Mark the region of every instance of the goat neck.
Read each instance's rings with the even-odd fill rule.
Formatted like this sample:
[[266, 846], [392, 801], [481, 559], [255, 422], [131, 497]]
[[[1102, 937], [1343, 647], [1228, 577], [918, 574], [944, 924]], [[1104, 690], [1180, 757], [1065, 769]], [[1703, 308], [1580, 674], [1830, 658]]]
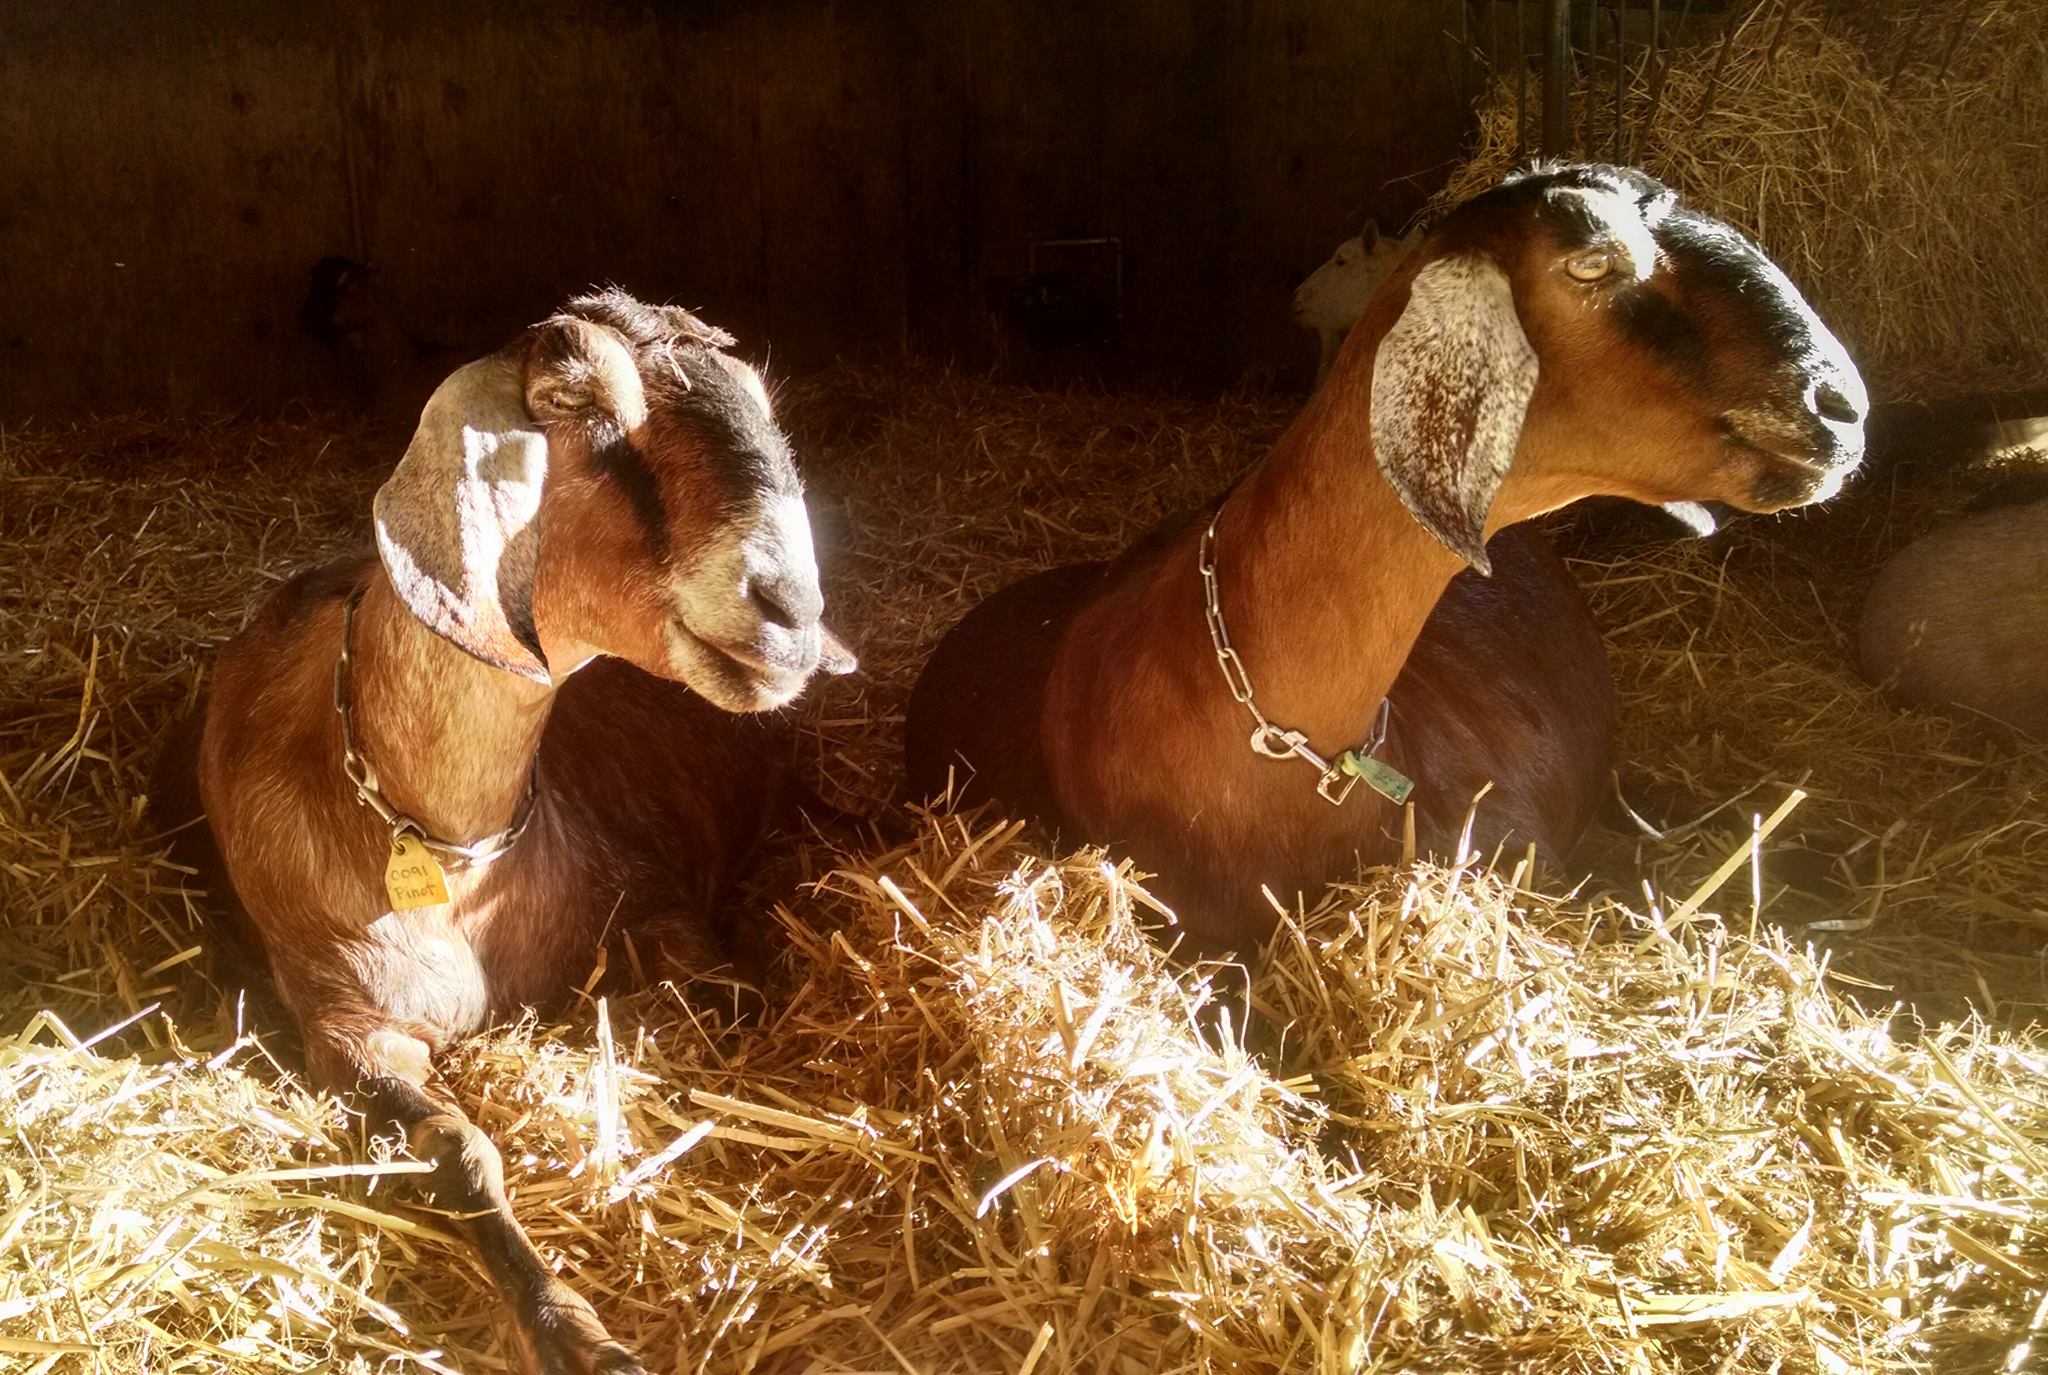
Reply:
[[[1329, 376], [1262, 464], [1241, 483], [1220, 513], [1217, 538], [1219, 591], [1232, 638], [1253, 679], [1261, 708], [1272, 718], [1304, 733], [1326, 755], [1355, 744], [1393, 683], [1445, 588], [1465, 563], [1411, 517], [1375, 461], [1371, 430], [1372, 365], [1382, 329], [1353, 333]], [[1498, 499], [1487, 533], [1522, 517], [1512, 481]]]
[[460, 844], [510, 827], [522, 802], [555, 689], [488, 665], [448, 643], [419, 622], [401, 602], [383, 575], [373, 575], [355, 617], [351, 687], [357, 748], [375, 767], [386, 799], [432, 834]]

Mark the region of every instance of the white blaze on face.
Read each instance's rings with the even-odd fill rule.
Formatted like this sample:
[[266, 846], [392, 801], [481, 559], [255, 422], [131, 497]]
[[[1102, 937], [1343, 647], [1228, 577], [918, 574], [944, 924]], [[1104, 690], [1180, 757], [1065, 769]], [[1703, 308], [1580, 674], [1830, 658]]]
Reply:
[[1764, 262], [1773, 281], [1805, 320], [1813, 353], [1805, 362], [1809, 372], [1825, 377], [1844, 397], [1858, 416], [1867, 416], [1870, 408], [1867, 386], [1846, 347], [1814, 310], [1791, 280], [1776, 264], [1767, 258]]
[[[1615, 261], [1617, 270], [1628, 272], [1636, 281], [1646, 280], [1655, 271], [1661, 257], [1649, 219], [1634, 192], [1615, 188], [1592, 189], [1568, 187], [1548, 193], [1556, 200], [1576, 198], [1582, 201], [1591, 221], [1606, 228], [1609, 243], [1622, 251]], [[1660, 218], [1668, 205], [1655, 210], [1655, 218]]]
[[794, 575], [817, 585], [818, 575], [814, 545], [806, 505], [800, 496], [783, 495], [769, 498], [763, 505], [758, 522], [742, 544], [749, 577], [782, 580]]
[[750, 396], [758, 403], [764, 415], [772, 416], [772, 407], [770, 397], [763, 380], [758, 371], [745, 363], [733, 360], [733, 371]]
[[811, 605], [784, 605], [793, 615], [815, 614], [821, 601], [815, 552], [805, 503], [799, 495], [783, 494], [765, 496], [751, 519], [735, 522], [717, 545], [707, 551], [675, 586], [673, 595], [691, 632], [724, 643], [752, 644], [767, 632], [749, 589], [768, 591], [780, 602], [788, 602], [794, 589], [809, 588]]
[[[739, 547], [748, 579], [784, 583], [794, 578], [816, 587], [819, 578], [807, 508], [800, 494], [779, 494], [765, 498], [753, 528], [742, 536]], [[772, 420], [772, 402], [759, 371], [734, 358], [729, 366], [751, 399], [758, 404], [764, 417]]]
[[[1862, 378], [1845, 346], [1813, 308], [1798, 287], [1774, 260], [1752, 245], [1747, 245], [1752, 250], [1754, 270], [1778, 297], [1780, 308], [1787, 314], [1798, 318], [1807, 332], [1811, 353], [1800, 362], [1811, 372], [1825, 376], [1841, 391], [1860, 415], [1868, 412], [1868, 394]], [[1726, 236], [1735, 242], [1748, 244], [1734, 229], [1726, 229]]]

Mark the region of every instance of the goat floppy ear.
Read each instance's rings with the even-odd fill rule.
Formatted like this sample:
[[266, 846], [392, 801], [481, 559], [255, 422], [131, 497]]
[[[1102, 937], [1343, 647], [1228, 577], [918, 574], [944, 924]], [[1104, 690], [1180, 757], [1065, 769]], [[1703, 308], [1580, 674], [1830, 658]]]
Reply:
[[1537, 358], [1519, 322], [1510, 282], [1495, 263], [1481, 255], [1460, 252], [1427, 262], [1413, 278], [1404, 311], [1380, 342], [1373, 364], [1371, 436], [1380, 468], [1410, 513], [1446, 546], [1482, 574], [1490, 573], [1484, 534], [1487, 513], [1512, 462], [1538, 371]]
[[374, 497], [373, 514], [379, 553], [392, 584], [411, 612], [430, 629], [481, 661], [545, 684], [551, 677], [538, 637], [532, 605], [539, 535], [537, 519], [548, 460], [547, 441], [527, 409], [523, 347], [516, 346], [453, 372], [430, 397], [405, 456]]

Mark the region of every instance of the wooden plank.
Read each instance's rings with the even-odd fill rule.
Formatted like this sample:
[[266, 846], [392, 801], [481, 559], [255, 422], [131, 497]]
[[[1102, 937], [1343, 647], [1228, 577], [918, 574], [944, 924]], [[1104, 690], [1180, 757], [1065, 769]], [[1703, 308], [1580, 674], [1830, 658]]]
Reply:
[[1456, 101], [1457, 59], [1444, 30], [1454, 13], [1443, 4], [1407, 3], [1358, 6], [1315, 0], [1232, 0], [1233, 22], [1227, 144], [1235, 207], [1225, 335], [1238, 370], [1277, 367], [1284, 380], [1304, 387], [1313, 374], [1314, 344], [1288, 318], [1293, 286], [1371, 215], [1389, 232], [1398, 231], [1443, 180], [1471, 127], [1471, 114]]
[[489, 6], [439, 8], [431, 20], [390, 12], [364, 22], [360, 79], [350, 112], [362, 134], [366, 237], [386, 303], [410, 333], [471, 351], [492, 348], [576, 290], [611, 280], [643, 296], [689, 305], [759, 345], [767, 330], [756, 112], [757, 43], [743, 23], [660, 23], [644, 16], [594, 26], [540, 13], [500, 22]]
[[0, 188], [0, 256], [23, 289], [0, 296], [0, 417], [97, 407], [277, 404], [330, 386], [336, 359], [297, 329], [309, 268], [329, 252], [368, 257], [382, 269], [375, 290], [399, 333], [464, 354], [491, 349], [574, 290], [604, 279], [697, 307], [787, 368], [914, 349], [976, 365], [994, 356], [985, 282], [1025, 272], [1033, 239], [1114, 236], [1124, 242], [1126, 320], [1119, 345], [1077, 355], [1073, 367], [1210, 385], [1276, 365], [1305, 381], [1311, 349], [1286, 318], [1290, 288], [1369, 212], [1394, 228], [1438, 180], [1465, 129], [1442, 0], [1128, 0], [964, 0], [952, 5], [821, 0], [568, 10], [537, 0], [447, 0], [430, 8], [383, 0], [194, 0], [175, 15], [105, 0], [0, 13], [0, 80], [10, 92], [9, 178]]
[[0, 137], [8, 174], [0, 180], [0, 255], [9, 284], [0, 301], [0, 413], [10, 417], [92, 410], [218, 406], [252, 392], [280, 399], [307, 387], [319, 360], [294, 325], [307, 270], [320, 255], [346, 247], [346, 216], [330, 54], [315, 32], [275, 15], [234, 42], [151, 15], [126, 28], [92, 7], [24, 7], [9, 15], [0, 38], [0, 91], [6, 92]]
[[1104, 28], [1113, 9], [1079, 0], [982, 0], [973, 7], [972, 23], [975, 196], [978, 236], [974, 308], [979, 324], [972, 362], [978, 365], [1004, 360], [1019, 380], [1049, 382], [1086, 366], [1069, 351], [1038, 352], [984, 310], [988, 284], [1027, 274], [1034, 240], [1085, 238], [1103, 235], [1102, 186]]
[[1194, 387], [1234, 381], [1242, 358], [1227, 325], [1232, 249], [1245, 207], [1232, 197], [1227, 92], [1231, 37], [1223, 5], [1189, 5], [1177, 0], [1129, 0], [1103, 14], [1104, 42], [1110, 51], [1102, 100], [1103, 227], [1124, 242], [1126, 290], [1126, 349], [1133, 372]]
[[977, 97], [977, 55], [973, 41], [977, 0], [944, 5], [906, 4], [896, 49], [898, 65], [894, 77], [898, 106], [904, 245], [905, 345], [913, 352], [937, 359], [972, 362], [982, 347], [982, 214], [980, 153], [982, 118]]
[[858, 0], [807, 0], [755, 15], [758, 83], [760, 214], [769, 339], [777, 357], [796, 367], [817, 366], [839, 356], [866, 357], [900, 354], [905, 336], [904, 190], [898, 104], [885, 26], [871, 22]]

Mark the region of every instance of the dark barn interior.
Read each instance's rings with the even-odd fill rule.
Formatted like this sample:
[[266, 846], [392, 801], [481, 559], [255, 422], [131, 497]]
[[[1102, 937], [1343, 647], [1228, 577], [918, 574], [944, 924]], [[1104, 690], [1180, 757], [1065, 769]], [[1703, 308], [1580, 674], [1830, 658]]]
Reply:
[[0, 1370], [38, 1375], [780, 1375], [784, 1372], [1609, 1375], [2023, 1375], [2048, 1352], [2048, 118], [2048, 0], [591, 0], [21, 0], [0, 11]]
[[[1291, 286], [1368, 215], [1398, 226], [1439, 186], [1470, 125], [1459, 83], [1474, 79], [1440, 4], [1038, 4], [1023, 0], [923, 4], [508, 4], [200, 3], [19, 6], [0, 19], [0, 65], [17, 134], [0, 247], [17, 287], [0, 308], [10, 414], [47, 417], [144, 407], [273, 409], [293, 398], [351, 401], [363, 387], [437, 381], [436, 364], [485, 351], [571, 291], [601, 280], [698, 308], [788, 369], [914, 354], [979, 368], [1075, 332], [1059, 309], [1016, 330], [988, 308], [1037, 265], [1108, 301], [1115, 338], [1086, 361], [1095, 371], [1214, 387], [1256, 372], [1302, 374], [1302, 347], [1284, 312]], [[366, 358], [324, 337], [313, 268], [329, 257], [370, 264], [378, 324]], [[1093, 251], [1044, 249], [1049, 242], [1107, 239]]]

